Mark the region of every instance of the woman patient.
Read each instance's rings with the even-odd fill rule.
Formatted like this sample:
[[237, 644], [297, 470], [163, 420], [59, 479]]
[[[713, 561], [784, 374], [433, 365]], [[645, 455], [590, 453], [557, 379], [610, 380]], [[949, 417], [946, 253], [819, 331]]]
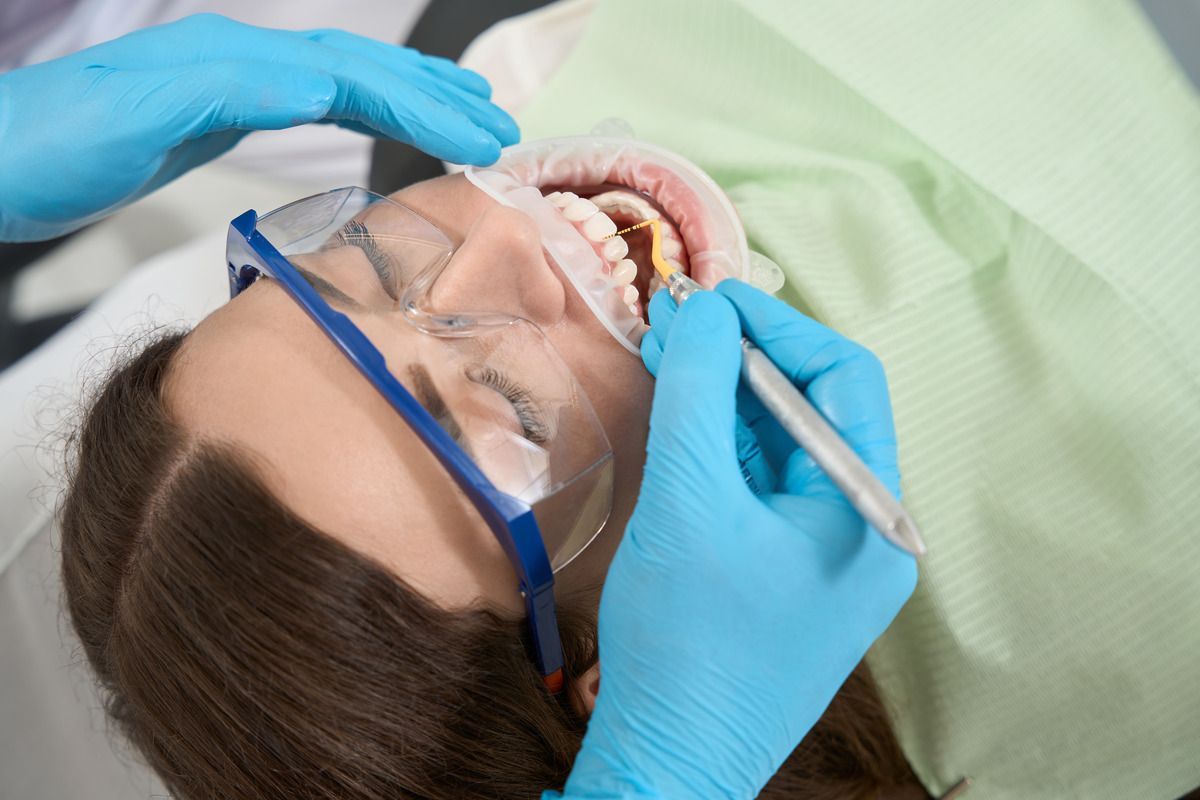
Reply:
[[[459, 175], [413, 185], [391, 196], [444, 231], [455, 249], [435, 288], [462, 310], [496, 311], [536, 322], [585, 390], [614, 452], [612, 513], [597, 538], [555, 577], [568, 691], [552, 695], [531, 660], [515, 573], [494, 535], [423, 443], [275, 280], [259, 280], [187, 333], [166, 333], [131, 358], [103, 385], [78, 434], [76, 465], [62, 518], [64, 578], [72, 620], [107, 694], [111, 716], [177, 796], [257, 798], [534, 797], [565, 782], [603, 674], [595, 649], [595, 610], [604, 573], [637, 499], [653, 383], [637, 355], [614, 339], [544, 251], [538, 228], [527, 214], [496, 202]], [[823, 719], [762, 794], [766, 797], [924, 797], [891, 732], [887, 714], [864, 667], [850, 679]], [[346, 294], [382, 291], [368, 279], [373, 252], [363, 238], [342, 237], [314, 254], [291, 259], [313, 285], [381, 348], [398, 378], [438, 368], [421, 360], [418, 333], [398, 314], [374, 314]], [[463, 389], [531, 442], [538, 438], [537, 394], [495, 374]], [[556, 205], [581, 232], [627, 220], [555, 195]], [[612, 270], [645, 254], [596, 242]], [[649, 285], [644, 267], [621, 297], [642, 310]], [[674, 230], [676, 259], [687, 259], [687, 235]]]

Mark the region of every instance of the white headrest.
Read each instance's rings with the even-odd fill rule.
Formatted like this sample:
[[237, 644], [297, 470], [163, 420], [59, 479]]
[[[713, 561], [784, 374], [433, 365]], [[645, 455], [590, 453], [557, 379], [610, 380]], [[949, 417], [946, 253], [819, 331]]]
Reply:
[[0, 535], [0, 574], [26, 543], [49, 521], [55, 497], [54, 481], [60, 465], [54, 439], [65, 415], [74, 414], [81, 391], [88, 380], [104, 372], [121, 346], [131, 342], [134, 336], [162, 325], [193, 324], [229, 298], [224, 259], [225, 231], [220, 229], [152, 259], [136, 269], [54, 337], [0, 375]]

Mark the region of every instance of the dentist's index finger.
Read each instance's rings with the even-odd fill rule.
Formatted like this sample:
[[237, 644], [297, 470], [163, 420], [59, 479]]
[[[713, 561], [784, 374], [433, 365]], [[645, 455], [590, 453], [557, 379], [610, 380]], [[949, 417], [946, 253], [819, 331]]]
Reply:
[[[895, 472], [895, 431], [886, 377], [881, 362], [872, 352], [781, 302], [738, 281], [723, 281], [716, 290], [728, 298], [738, 311], [743, 331], [793, 383], [799, 387], [841, 436], [878, 475], [889, 477]], [[787, 472], [795, 474], [795, 467], [804, 462], [802, 453]]]
[[[448, 59], [427, 55], [412, 48], [392, 44], [338, 29], [291, 31], [255, 26], [212, 13], [199, 13], [171, 22], [134, 31], [118, 40], [136, 41], [136, 47], [122, 47], [123, 67], [141, 69], [203, 64], [223, 60], [254, 60], [273, 63], [315, 66], [326, 70], [337, 66], [326, 62], [313, 46], [323, 44], [332, 50], [339, 50], [375, 61], [386, 67], [411, 67], [420, 69], [476, 96], [487, 99], [491, 96], [491, 85], [478, 73], [461, 67]], [[111, 49], [111, 41], [90, 49]]]
[[361, 58], [364, 63], [376, 66], [385, 80], [374, 87], [376, 92], [384, 90], [389, 74], [392, 81], [404, 81], [459, 112], [492, 135], [504, 146], [516, 143], [520, 137], [518, 125], [507, 112], [490, 102], [491, 87], [481, 75], [459, 67], [450, 60], [428, 56], [410, 48], [399, 47], [334, 29], [307, 32], [310, 42]]
[[[407, 142], [439, 158], [459, 163], [490, 164], [498, 157], [500, 147], [520, 138], [516, 124], [505, 111], [458, 84], [476, 84], [475, 79], [452, 72], [450, 64], [427, 59], [414, 51], [367, 40], [342, 31], [321, 32], [311, 39], [300, 33], [248, 26], [216, 15], [202, 15], [130, 35], [140, 37], [137, 60], [201, 72], [214, 63], [234, 60], [245, 65], [248, 82], [258, 68], [268, 72], [281, 68], [332, 78], [338, 90], [323, 119], [362, 131]], [[254, 115], [242, 113], [230, 115], [196, 116], [187, 139], [234, 127], [252, 129]], [[275, 114], [287, 116], [280, 99], [267, 92], [262, 103], [275, 107]], [[292, 125], [313, 121], [308, 113], [298, 113]]]
[[312, 29], [301, 33], [305, 37], [373, 60], [386, 67], [417, 67], [450, 84], [485, 100], [490, 99], [493, 90], [487, 80], [480, 74], [462, 67], [448, 59], [423, 53], [413, 48], [391, 44], [338, 29]]

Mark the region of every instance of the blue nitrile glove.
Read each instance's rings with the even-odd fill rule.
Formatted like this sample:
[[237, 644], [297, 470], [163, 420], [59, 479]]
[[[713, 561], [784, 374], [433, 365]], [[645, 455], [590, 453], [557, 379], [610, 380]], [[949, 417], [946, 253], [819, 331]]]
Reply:
[[[780, 465], [777, 482], [758, 496], [748, 488], [739, 467], [736, 405], [742, 328], [794, 380], [888, 486], [898, 489], [894, 432], [884, 371], [872, 353], [745, 284], [727, 281], [715, 292], [695, 295], [667, 321], [662, 300], [652, 305], [653, 338], [643, 345], [647, 363], [657, 371], [645, 473], [638, 503], [608, 573], [599, 611], [600, 689], [584, 742], [562, 796], [569, 798], [754, 798], [817, 720], [869, 646], [889, 624], [916, 586], [915, 560], [870, 529], [829, 480], [796, 445]], [[763, 442], [768, 455], [782, 443]]]
[[45, 239], [74, 230], [142, 196], [231, 148], [251, 129], [280, 129], [322, 120], [371, 135], [395, 138], [448, 161], [485, 165], [497, 160], [500, 147], [519, 140], [515, 121], [489, 101], [490, 87], [484, 78], [449, 61], [337, 30], [294, 32], [253, 27], [214, 15], [197, 15], [171, 24], [145, 29], [77, 53], [0, 76], [0, 242]]

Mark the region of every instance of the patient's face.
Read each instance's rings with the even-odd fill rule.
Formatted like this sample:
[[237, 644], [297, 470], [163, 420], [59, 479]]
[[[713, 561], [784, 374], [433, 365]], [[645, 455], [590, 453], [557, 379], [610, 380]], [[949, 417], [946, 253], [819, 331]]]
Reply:
[[[391, 408], [277, 284], [262, 280], [198, 324], [178, 357], [168, 389], [168, 404], [185, 428], [197, 436], [234, 443], [256, 457], [260, 473], [273, 493], [305, 520], [378, 561], [445, 606], [460, 607], [481, 601], [516, 612], [522, 608], [512, 568], [489, 529], [432, 455]], [[422, 214], [448, 235], [457, 249], [437, 284], [437, 292], [454, 293], [458, 309], [502, 311], [537, 323], [585, 389], [613, 448], [615, 473], [613, 511], [607, 526], [590, 546], [558, 575], [559, 588], [569, 591], [598, 585], [632, 511], [641, 477], [652, 384], [639, 359], [615, 342], [543, 254], [537, 227], [521, 213], [498, 205], [460, 176], [447, 176], [405, 188], [392, 197]], [[398, 314], [380, 316], [342, 308], [377, 343], [384, 341], [390, 370], [399, 376], [411, 367], [437, 368], [421, 360], [416, 333]], [[341, 247], [323, 254], [321, 269], [338, 270], [366, 257], [359, 248]], [[492, 404], [504, 400], [491, 389], [478, 387]]]

